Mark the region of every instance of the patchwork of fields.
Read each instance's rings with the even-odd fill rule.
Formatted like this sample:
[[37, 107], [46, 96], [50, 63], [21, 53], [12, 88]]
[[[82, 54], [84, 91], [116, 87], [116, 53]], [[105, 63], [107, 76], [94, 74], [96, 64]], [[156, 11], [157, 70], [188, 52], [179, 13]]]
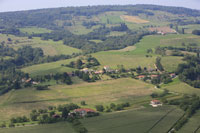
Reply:
[[[149, 54], [153, 57], [146, 57], [147, 53], [147, 49], [151, 48], [154, 49], [158, 46], [181, 46], [182, 43], [185, 39], [196, 38], [191, 40], [190, 43], [198, 41], [199, 38], [193, 35], [187, 34], [189, 35], [169, 35], [163, 36], [159, 35], [149, 36], [144, 37], [140, 42], [136, 44], [133, 48], [129, 47], [124, 50], [117, 50], [105, 51], [92, 54], [92, 56], [93, 56], [98, 59], [101, 65], [100, 68], [102, 68], [107, 65], [113, 68], [116, 68], [118, 64], [119, 65], [124, 65], [125, 68], [135, 68], [139, 66], [144, 67], [150, 68], [154, 68], [154, 63], [155, 65], [156, 57], [159, 55], [153, 54]], [[68, 60], [64, 60], [56, 62], [37, 65], [35, 65], [28, 67], [22, 69], [23, 71], [31, 74], [31, 75], [35, 75], [39, 74], [40, 75], [44, 74], [57, 72], [72, 71], [73, 69], [65, 67], [62, 67], [61, 64], [65, 64], [69, 63], [72, 59]], [[174, 71], [177, 67], [177, 65], [184, 61], [182, 61], [182, 57], [169, 56], [166, 56], [162, 57], [162, 63], [166, 71]], [[187, 45], [190, 42], [186, 42]]]

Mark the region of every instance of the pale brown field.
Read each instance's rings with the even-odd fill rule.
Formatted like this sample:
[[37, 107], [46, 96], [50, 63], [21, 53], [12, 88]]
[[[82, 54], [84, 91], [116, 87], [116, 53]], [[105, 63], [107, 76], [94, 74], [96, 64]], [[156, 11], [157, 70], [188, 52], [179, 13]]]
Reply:
[[144, 23], [148, 23], [149, 21], [142, 19], [137, 16], [133, 16], [123, 15], [122, 14], [121, 19], [125, 21], [139, 24]]

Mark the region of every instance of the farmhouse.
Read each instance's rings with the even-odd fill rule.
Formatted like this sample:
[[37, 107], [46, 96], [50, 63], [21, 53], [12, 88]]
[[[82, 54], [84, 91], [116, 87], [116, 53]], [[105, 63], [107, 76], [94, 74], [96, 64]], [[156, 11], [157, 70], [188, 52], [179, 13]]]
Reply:
[[74, 112], [75, 114], [79, 114], [80, 116], [84, 116], [88, 114], [96, 113], [96, 111], [92, 109], [86, 108], [83, 108], [79, 109], [75, 109]]
[[154, 107], [162, 106], [162, 103], [158, 100], [152, 100], [150, 103], [151, 106]]

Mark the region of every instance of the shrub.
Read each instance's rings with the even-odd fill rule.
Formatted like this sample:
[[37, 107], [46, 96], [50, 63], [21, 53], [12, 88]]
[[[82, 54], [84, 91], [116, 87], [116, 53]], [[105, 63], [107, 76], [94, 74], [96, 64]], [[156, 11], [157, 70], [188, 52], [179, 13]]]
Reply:
[[6, 127], [6, 123], [5, 122], [1, 124], [0, 127], [1, 128], [5, 128]]
[[15, 124], [11, 122], [9, 125], [9, 127], [15, 127]]
[[105, 108], [104, 109], [103, 105], [97, 105], [95, 106], [97, 111], [102, 112], [103, 112]]
[[86, 102], [85, 101], [81, 101], [81, 105], [84, 105], [82, 106], [86, 105]]

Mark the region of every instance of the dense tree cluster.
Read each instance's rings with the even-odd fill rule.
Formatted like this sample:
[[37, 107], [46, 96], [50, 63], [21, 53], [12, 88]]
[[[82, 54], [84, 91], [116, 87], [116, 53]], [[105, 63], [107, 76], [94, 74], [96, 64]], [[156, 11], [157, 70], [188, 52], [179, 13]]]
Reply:
[[[34, 63], [32, 64], [39, 62], [40, 59], [44, 57], [44, 56], [43, 52], [41, 48], [33, 48], [29, 46], [25, 46], [21, 48], [19, 48], [16, 52], [14, 49], [10, 48], [7, 49], [9, 49], [9, 53], [8, 54], [14, 57], [15, 58], [13, 58], [6, 60], [1, 59], [0, 66], [0, 71], [5, 70], [11, 67], [17, 67], [22, 66], [29, 63]], [[6, 51], [2, 51], [3, 56], [5, 56]], [[2, 48], [5, 49], [5, 47]]]
[[100, 79], [101, 78], [97, 75], [95, 74], [91, 74], [91, 76], [89, 72], [80, 71], [78, 70], [74, 72], [75, 76], [77, 76], [84, 81], [91, 82], [95, 82], [95, 81]]
[[88, 56], [84, 59], [83, 60], [79, 59], [75, 61], [73, 61], [66, 65], [68, 67], [74, 68], [78, 69], [89, 68], [96, 66], [99, 66], [100, 64], [98, 60], [94, 57], [90, 56]]
[[200, 30], [196, 30], [192, 31], [192, 34], [196, 35], [200, 35]]
[[81, 24], [84, 26], [88, 29], [92, 28], [94, 26], [98, 25], [98, 23], [93, 21], [87, 22], [85, 21]]
[[128, 29], [127, 25], [125, 23], [121, 23], [119, 26], [111, 27], [111, 30], [114, 31], [118, 31], [121, 32], [129, 30]]
[[195, 56], [185, 56], [184, 59], [185, 62], [186, 60], [186, 63], [180, 64], [178, 66], [177, 71], [176, 71], [179, 75], [180, 80], [182, 80], [182, 81], [187, 83], [192, 86], [198, 88], [200, 88], [200, 58]]
[[155, 63], [158, 70], [163, 71], [164, 71], [164, 69], [161, 63], [161, 58], [159, 57], [156, 58], [156, 63]]
[[23, 83], [22, 84], [22, 79], [25, 78], [29, 78], [29, 75], [19, 71], [13, 68], [9, 68], [11, 69], [5, 69], [7, 70], [0, 71], [0, 95], [4, 94], [13, 89], [19, 89], [27, 85]]
[[[67, 72], [65, 72], [63, 73], [49, 74], [48, 75], [40, 76], [33, 77], [32, 79], [37, 82], [41, 82], [40, 83], [52, 80], [55, 80], [57, 82], [61, 81], [59, 82], [64, 83], [70, 85], [73, 83], [70, 76], [69, 76]], [[35, 89], [39, 90], [43, 90], [48, 88], [48, 86], [39, 86], [41, 85], [35, 87], [37, 88]]]

